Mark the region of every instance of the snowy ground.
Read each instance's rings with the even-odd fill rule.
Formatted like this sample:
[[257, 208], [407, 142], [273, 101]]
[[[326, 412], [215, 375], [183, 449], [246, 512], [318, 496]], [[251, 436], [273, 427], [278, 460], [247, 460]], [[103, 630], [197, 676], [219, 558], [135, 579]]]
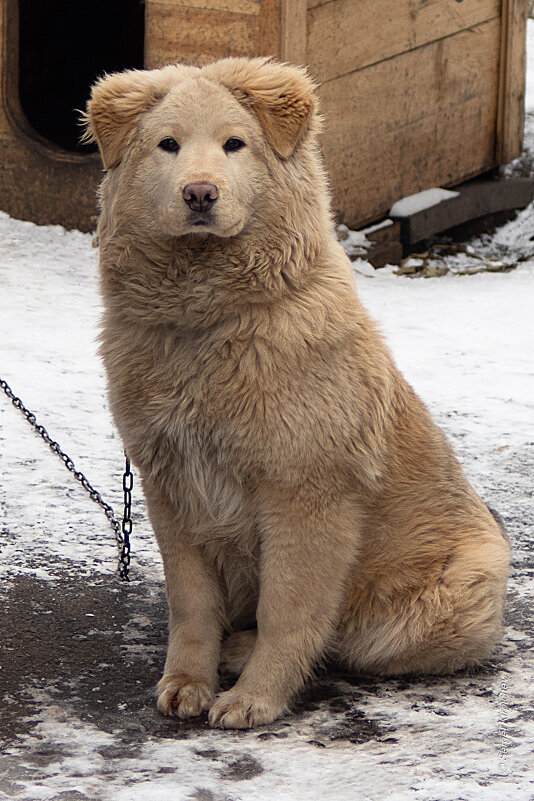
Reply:
[[[505, 637], [491, 662], [477, 673], [430, 679], [378, 681], [324, 673], [302, 694], [293, 716], [253, 732], [211, 732], [204, 720], [185, 723], [159, 718], [151, 696], [164, 660], [166, 619], [161, 567], [138, 488], [135, 492], [132, 582], [124, 586], [116, 579], [113, 535], [103, 515], [7, 400], [0, 397], [0, 489], [2, 637], [0, 643], [0, 737], [5, 744], [0, 762], [0, 799], [82, 801], [182, 801], [284, 801], [344, 799], [412, 801], [526, 801], [534, 797], [532, 766], [534, 723], [531, 698], [533, 620], [532, 475], [534, 464], [534, 366], [532, 357], [534, 289], [534, 204], [496, 234], [470, 243], [479, 260], [502, 258], [518, 266], [509, 273], [450, 274], [438, 279], [398, 277], [391, 268], [375, 271], [356, 263], [358, 292], [383, 329], [403, 371], [452, 439], [470, 478], [486, 501], [502, 513], [514, 546]], [[15, 221], [0, 213], [2, 311], [0, 315], [0, 373], [113, 506], [120, 509], [122, 450], [107, 413], [103, 372], [94, 351], [100, 309], [95, 283], [97, 254], [88, 235]], [[527, 117], [526, 146], [534, 151], [534, 117]], [[470, 256], [449, 257], [451, 269]], [[534, 87], [527, 97], [534, 114]]]

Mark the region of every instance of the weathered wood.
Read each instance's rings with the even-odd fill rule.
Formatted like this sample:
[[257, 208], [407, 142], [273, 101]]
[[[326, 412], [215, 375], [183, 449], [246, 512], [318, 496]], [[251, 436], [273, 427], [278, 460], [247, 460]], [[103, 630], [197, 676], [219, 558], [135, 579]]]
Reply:
[[6, 167], [0, 171], [0, 209], [18, 219], [29, 220], [39, 224], [59, 224], [69, 229], [88, 231], [95, 229], [97, 218], [96, 191], [102, 176], [100, 158], [96, 155], [67, 159], [61, 157], [61, 151], [53, 152], [51, 148], [46, 148], [34, 143], [29, 144], [18, 138], [0, 136], [0, 162]]
[[528, 0], [502, 0], [501, 57], [496, 143], [496, 159], [498, 163], [507, 163], [519, 155], [522, 147], [524, 123], [524, 100], [526, 61], [525, 38], [529, 4]]
[[534, 178], [520, 178], [516, 179], [484, 180], [473, 181], [463, 186], [456, 187], [458, 195], [445, 200], [436, 205], [400, 219], [402, 230], [402, 239], [404, 246], [408, 247], [435, 234], [464, 223], [493, 213], [526, 207], [534, 197]]
[[375, 0], [371, 2], [355, 2], [351, 0], [333, 0], [329, 3], [312, 8], [308, 12], [308, 52], [312, 71], [319, 81], [324, 82], [457, 33], [493, 19], [499, 19], [501, 14], [501, 0], [464, 0], [460, 2], [444, 2], [440, 0], [412, 0], [393, 3], [389, 0]]
[[279, 51], [281, 60], [298, 64], [306, 64], [307, 42], [307, 0], [282, 0], [282, 19], [280, 49]]
[[148, 69], [174, 62], [182, 62], [201, 65], [217, 59], [233, 55], [241, 55], [252, 56], [257, 54], [259, 46], [260, 15], [189, 7], [176, 3], [147, 0], [145, 15], [145, 65]]
[[260, 0], [157, 0], [159, 5], [167, 5], [175, 7], [184, 7], [227, 12], [256, 14], [260, 14]]
[[185, 61], [190, 63], [201, 64], [230, 55], [268, 55], [295, 63], [304, 63], [306, 56], [306, 0], [240, 0], [146, 0], [145, 66], [151, 68], [173, 61]]
[[363, 226], [366, 222], [384, 217], [396, 200], [432, 186], [449, 186], [486, 171], [495, 165], [495, 122], [497, 109], [498, 66], [500, 42], [500, 19], [482, 25], [329, 82], [320, 89], [323, 111], [326, 117], [326, 133], [322, 141], [334, 195], [334, 209], [347, 225]]
[[307, 0], [243, 0], [146, 0], [146, 29], [145, 64], [148, 69], [173, 61], [182, 61], [201, 64], [230, 55], [269, 55], [295, 63], [306, 63], [306, 22]]
[[282, 11], [281, 0], [261, 0], [260, 7], [260, 20], [259, 49], [257, 55], [266, 55], [279, 57], [281, 45], [282, 27]]
[[361, 231], [372, 244], [368, 251], [366, 258], [375, 268], [383, 267], [387, 264], [400, 264], [403, 256], [403, 247], [401, 239], [401, 224], [397, 221], [390, 220], [388, 219], [381, 224], [375, 225]]

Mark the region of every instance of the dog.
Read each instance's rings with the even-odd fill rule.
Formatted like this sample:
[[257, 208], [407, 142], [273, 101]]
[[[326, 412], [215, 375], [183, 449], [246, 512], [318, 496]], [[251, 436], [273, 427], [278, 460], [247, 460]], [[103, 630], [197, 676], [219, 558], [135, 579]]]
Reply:
[[[164, 672], [157, 689], [159, 712], [185, 719], [207, 712], [211, 726], [242, 729], [269, 723], [285, 713], [319, 661], [333, 661], [356, 673], [383, 675], [448, 673], [485, 661], [501, 635], [510, 546], [496, 521], [468, 482], [446, 438], [397, 369], [387, 347], [357, 297], [350, 262], [334, 236], [328, 185], [317, 141], [321, 126], [315, 83], [303, 69], [264, 58], [228, 58], [199, 68], [177, 64], [150, 71], [134, 70], [105, 76], [94, 85], [86, 114], [87, 137], [98, 143], [106, 174], [100, 189], [100, 273], [104, 310], [101, 351], [107, 373], [112, 414], [130, 456], [140, 472], [150, 518], [162, 554], [169, 611], [169, 640]], [[240, 675], [232, 689], [218, 694], [218, 668]]]

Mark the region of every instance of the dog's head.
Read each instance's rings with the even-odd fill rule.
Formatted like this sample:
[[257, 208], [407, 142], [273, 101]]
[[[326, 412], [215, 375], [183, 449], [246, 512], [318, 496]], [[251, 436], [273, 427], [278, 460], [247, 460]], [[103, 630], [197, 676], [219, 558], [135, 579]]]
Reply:
[[97, 140], [105, 169], [119, 171], [130, 196], [135, 198], [132, 208], [142, 224], [148, 225], [158, 235], [214, 234], [219, 237], [230, 237], [240, 233], [255, 215], [258, 203], [264, 205], [268, 193], [273, 197], [284, 190], [273, 177], [273, 171], [290, 163], [309, 138], [314, 138], [316, 113], [315, 86], [304, 70], [265, 59], [228, 58], [200, 68], [175, 65], [152, 71], [129, 71], [104, 77], [94, 86], [86, 115], [87, 138]]

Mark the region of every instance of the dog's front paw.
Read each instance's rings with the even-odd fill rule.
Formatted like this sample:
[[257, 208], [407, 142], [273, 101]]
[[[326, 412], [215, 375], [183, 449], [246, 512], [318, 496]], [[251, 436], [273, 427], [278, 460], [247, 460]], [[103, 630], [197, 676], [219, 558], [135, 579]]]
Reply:
[[184, 719], [198, 716], [211, 708], [214, 698], [214, 692], [203, 679], [196, 679], [185, 674], [169, 674], [162, 677], [157, 686], [157, 708], [164, 716], [174, 716]]
[[211, 707], [208, 720], [211, 726], [226, 729], [230, 728], [245, 729], [270, 723], [282, 715], [287, 709], [286, 705], [281, 705], [267, 697], [258, 697], [252, 693], [246, 692], [234, 688], [219, 695]]

